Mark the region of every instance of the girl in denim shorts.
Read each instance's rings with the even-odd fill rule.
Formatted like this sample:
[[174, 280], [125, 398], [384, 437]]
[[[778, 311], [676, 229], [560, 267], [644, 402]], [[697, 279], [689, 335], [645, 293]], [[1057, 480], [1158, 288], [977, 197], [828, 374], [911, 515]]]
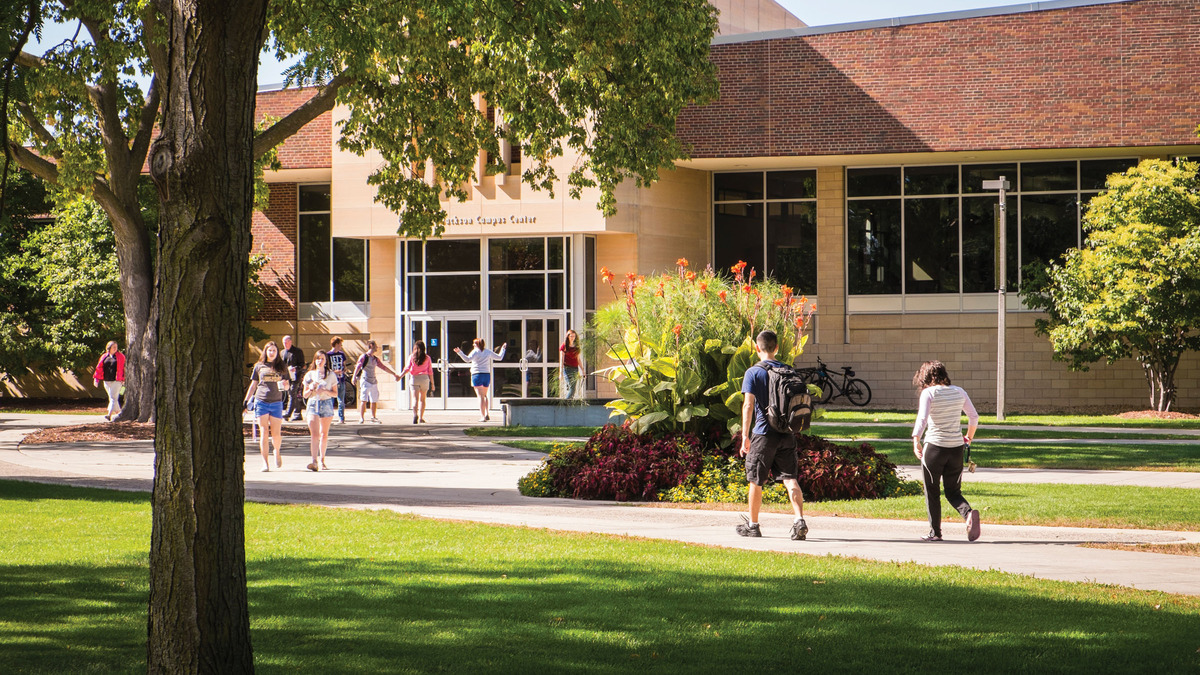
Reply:
[[307, 402], [306, 409], [308, 424], [310, 431], [310, 450], [312, 461], [307, 467], [311, 471], [318, 471], [318, 461], [320, 469], [327, 469], [325, 458], [328, 444], [329, 432], [336, 410], [337, 388], [337, 376], [328, 366], [327, 354], [323, 351], [317, 351], [310, 367], [303, 380], [303, 391]]

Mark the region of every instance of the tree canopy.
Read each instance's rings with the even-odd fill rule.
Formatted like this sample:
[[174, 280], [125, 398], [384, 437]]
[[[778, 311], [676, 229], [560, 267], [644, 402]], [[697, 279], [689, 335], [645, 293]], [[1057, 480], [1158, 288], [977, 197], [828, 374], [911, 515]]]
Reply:
[[[569, 194], [597, 185], [602, 209], [612, 210], [614, 187], [626, 177], [645, 184], [684, 153], [673, 133], [676, 113], [715, 94], [715, 76], [706, 51], [716, 28], [715, 10], [703, 0], [599, 0], [579, 4], [552, 0], [387, 0], [30, 0], [2, 17], [6, 52], [5, 91], [12, 91], [5, 113], [5, 154], [56, 187], [89, 195], [106, 211], [114, 231], [128, 343], [126, 416], [156, 419], [151, 555], [148, 667], [151, 672], [243, 672], [252, 670], [244, 550], [244, 447], [238, 403], [244, 389], [242, 366], [255, 162], [340, 100], [350, 115], [338, 133], [342, 147], [361, 153], [377, 149], [385, 161], [371, 179], [383, 203], [400, 213], [398, 233], [422, 237], [442, 231], [441, 193], [461, 198], [482, 151], [498, 159], [486, 170], [499, 171], [501, 139], [521, 146], [525, 182], [561, 189], [551, 161], [568, 149], [579, 158], [564, 178]], [[261, 131], [254, 126], [257, 58], [267, 40], [279, 55], [303, 54], [292, 81], [318, 86], [310, 100]], [[79, 33], [40, 56], [20, 48], [28, 27], [45, 21], [77, 25]], [[147, 229], [136, 190], [144, 167], [148, 167], [161, 207], [156, 242]], [[133, 78], [139, 74], [149, 81], [144, 91]]]
[[1145, 160], [1137, 166], [1108, 178], [1105, 191], [1090, 201], [1083, 219], [1087, 237], [1083, 248], [1070, 250], [1062, 260], [1051, 264], [1042, 277], [1029, 280], [1021, 290], [1026, 305], [1046, 311], [1046, 318], [1037, 321], [1038, 331], [1051, 339], [1056, 359], [1068, 362], [1073, 369], [1086, 370], [1090, 364], [1103, 360], [1110, 364], [1134, 356], [1145, 369], [1153, 408], [1168, 411], [1175, 395], [1174, 374], [1182, 354], [1200, 348], [1200, 182], [1197, 163]]

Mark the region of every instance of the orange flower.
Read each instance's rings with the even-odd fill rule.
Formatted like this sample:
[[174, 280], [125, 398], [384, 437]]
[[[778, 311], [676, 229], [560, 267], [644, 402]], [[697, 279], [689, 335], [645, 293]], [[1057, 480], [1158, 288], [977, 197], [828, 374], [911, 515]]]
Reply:
[[702, 293], [707, 291], [707, 286], [708, 286], [706, 281], [701, 281], [699, 285], [699, 288]]
[[802, 329], [804, 324], [804, 319], [799, 317], [795, 319], [795, 327], [798, 329]]
[[750, 280], [754, 279], [756, 275], [756, 270], [752, 267], [749, 276]]
[[793, 289], [786, 285], [782, 285], [780, 289], [784, 296], [791, 296], [793, 293]]
[[682, 268], [688, 267], [689, 263], [686, 258], [681, 258], [676, 260], [676, 265]]
[[782, 298], [774, 300], [774, 305], [778, 307], [782, 307], [784, 304], [784, 300]]
[[745, 284], [742, 288], [743, 292], [748, 294], [752, 292], [752, 288], [749, 284]]
[[718, 295], [721, 301], [725, 303], [727, 294], [725, 290], [721, 290]]
[[672, 331], [678, 338], [680, 335], [682, 330], [682, 326], [680, 324], [676, 324], [672, 329]]
[[615, 276], [607, 267], [601, 267], [601, 277], [604, 283], [611, 284]]
[[696, 279], [696, 275], [694, 272], [688, 271], [685, 275], [686, 280], [690, 282], [690, 281], [694, 281], [695, 277]]
[[743, 261], [740, 261], [734, 265], [730, 268], [732, 273], [737, 274], [741, 273], [747, 265], [747, 263]]

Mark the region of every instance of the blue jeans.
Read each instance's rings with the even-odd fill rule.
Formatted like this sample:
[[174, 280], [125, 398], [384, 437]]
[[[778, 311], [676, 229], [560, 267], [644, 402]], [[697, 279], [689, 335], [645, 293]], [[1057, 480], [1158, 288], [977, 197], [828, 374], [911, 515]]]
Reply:
[[578, 367], [563, 366], [566, 389], [564, 398], [570, 399], [575, 397], [576, 391], [580, 378], [580, 371]]
[[345, 398], [346, 384], [345, 380], [339, 379], [337, 387], [337, 414], [339, 421], [345, 422]]

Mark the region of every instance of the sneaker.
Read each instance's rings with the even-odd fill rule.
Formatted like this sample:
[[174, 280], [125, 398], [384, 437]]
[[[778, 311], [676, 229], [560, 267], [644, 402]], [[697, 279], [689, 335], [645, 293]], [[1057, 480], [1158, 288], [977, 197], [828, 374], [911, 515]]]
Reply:
[[929, 534], [931, 535], [922, 536], [920, 541], [931, 542], [938, 542], [943, 541], [942, 535]]
[[735, 527], [735, 530], [738, 535], [745, 537], [761, 537], [760, 525], [751, 523], [746, 515], [741, 515], [743, 522]]
[[373, 417], [370, 421], [372, 423], [380, 424], [383, 422], [377, 418]]
[[480, 422], [480, 423], [488, 421], [486, 417], [482, 417], [480, 418], [479, 418], [478, 422]]
[[978, 510], [972, 509], [969, 513], [966, 520], [968, 541], [974, 541], [978, 539], [981, 531], [980, 515]]
[[791, 528], [790, 535], [792, 540], [802, 541], [805, 540], [808, 530], [805, 520], [802, 518], [799, 520], [794, 522]]

